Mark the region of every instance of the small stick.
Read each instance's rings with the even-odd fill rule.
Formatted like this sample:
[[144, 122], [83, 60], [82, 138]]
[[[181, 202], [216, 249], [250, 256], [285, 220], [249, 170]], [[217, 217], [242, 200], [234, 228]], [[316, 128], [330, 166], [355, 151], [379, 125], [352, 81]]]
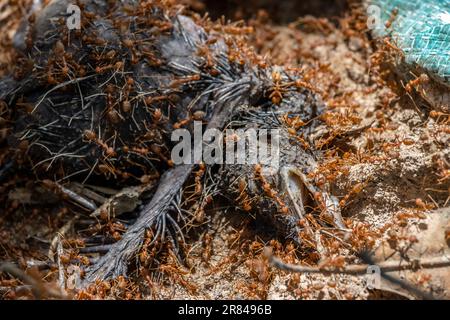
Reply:
[[20, 269], [15, 265], [11, 263], [6, 262], [4, 263], [0, 263], [0, 273], [4, 272], [9, 274], [19, 279], [25, 283], [28, 286], [23, 288], [30, 288], [35, 298], [38, 299], [45, 297], [66, 298], [65, 297], [64, 293], [47, 286], [42, 282], [25, 273], [24, 271]]
[[[301, 273], [315, 273], [338, 274], [346, 274], [359, 275], [367, 273], [368, 264], [349, 265], [342, 268], [326, 269], [322, 268], [290, 264], [285, 263], [280, 259], [274, 256], [270, 248], [265, 248], [264, 254], [269, 260], [271, 264], [281, 270], [290, 272]], [[434, 268], [438, 268], [450, 266], [450, 257], [443, 256], [425, 259], [409, 261], [399, 261], [393, 260], [380, 262], [376, 264], [381, 270], [383, 272], [390, 272], [395, 271], [423, 269]]]
[[79, 215], [77, 214], [63, 225], [58, 231], [52, 240], [51, 243], [49, 250], [47, 255], [52, 262], [55, 262], [55, 251], [57, 248], [58, 242], [62, 236], [63, 237], [70, 229], [74, 223], [79, 217]]

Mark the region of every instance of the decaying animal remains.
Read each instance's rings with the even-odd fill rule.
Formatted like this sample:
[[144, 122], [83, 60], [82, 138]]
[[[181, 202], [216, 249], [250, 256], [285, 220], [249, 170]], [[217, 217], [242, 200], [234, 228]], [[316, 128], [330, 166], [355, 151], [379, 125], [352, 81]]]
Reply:
[[66, 26], [68, 0], [53, 1], [31, 19], [23, 35], [22, 52], [18, 59], [19, 66], [14, 74], [0, 81], [0, 98], [6, 102], [13, 115], [14, 133], [10, 139], [13, 163], [30, 166], [38, 178], [56, 181], [59, 185], [72, 181], [84, 182], [93, 181], [118, 187], [137, 186], [157, 179], [158, 186], [151, 201], [144, 206], [137, 220], [103, 257], [87, 270], [86, 282], [124, 274], [130, 260], [142, 244], [145, 230], [153, 227], [155, 236], [176, 241], [182, 231], [178, 225], [183, 186], [199, 164], [174, 165], [171, 159], [171, 133], [178, 128], [192, 129], [194, 121], [202, 121], [205, 128], [232, 128], [280, 129], [280, 166], [273, 167], [262, 164], [240, 165], [223, 165], [219, 172], [224, 192], [234, 196], [238, 205], [246, 211], [257, 211], [272, 221], [275, 228], [299, 242], [299, 232], [311, 232], [308, 222], [304, 218], [308, 203], [313, 205], [329, 224], [346, 231], [337, 202], [324, 185], [318, 186], [309, 174], [314, 170], [320, 153], [314, 149], [310, 136], [318, 124], [318, 118], [324, 107], [319, 97], [299, 74], [273, 66], [247, 48], [240, 35], [248, 30], [232, 25], [214, 24], [194, 15], [183, 15], [180, 7], [160, 1], [118, 1], [84, 0], [77, 3], [81, 10], [81, 30], [71, 30]]

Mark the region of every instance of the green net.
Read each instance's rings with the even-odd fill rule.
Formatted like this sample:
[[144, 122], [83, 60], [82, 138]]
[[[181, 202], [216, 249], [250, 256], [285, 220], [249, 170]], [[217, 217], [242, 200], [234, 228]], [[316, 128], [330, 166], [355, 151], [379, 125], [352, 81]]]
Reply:
[[[395, 45], [403, 51], [406, 63], [424, 69], [435, 78], [447, 84], [450, 84], [450, 0], [368, 0], [368, 6], [367, 10], [369, 18], [369, 27], [376, 36], [390, 36]], [[388, 21], [392, 22], [390, 27]]]

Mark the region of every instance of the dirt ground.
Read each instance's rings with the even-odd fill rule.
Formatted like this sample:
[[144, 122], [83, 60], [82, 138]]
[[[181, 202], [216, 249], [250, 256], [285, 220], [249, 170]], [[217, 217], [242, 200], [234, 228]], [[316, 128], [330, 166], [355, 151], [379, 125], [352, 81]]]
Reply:
[[[66, 297], [81, 298], [206, 299], [336, 299], [417, 298], [418, 294], [384, 280], [381, 289], [367, 289], [365, 274], [292, 273], [280, 270], [271, 265], [263, 253], [265, 247], [270, 246], [275, 254], [287, 263], [313, 266], [362, 264], [355, 252], [362, 247], [371, 247], [376, 253], [377, 262], [407, 259], [424, 261], [436, 257], [450, 257], [449, 246], [450, 232], [449, 115], [425, 99], [421, 85], [409, 92], [405, 88], [406, 82], [391, 70], [386, 57], [392, 54], [382, 41], [374, 41], [365, 28], [361, 9], [352, 6], [353, 0], [350, 6], [328, 14], [327, 18], [304, 15], [305, 8], [299, 9], [297, 18], [274, 22], [267, 11], [260, 9], [249, 15], [243, 10], [227, 10], [228, 18], [243, 17], [255, 30], [249, 40], [259, 53], [270, 55], [273, 63], [300, 69], [310, 76], [311, 83], [320, 90], [328, 109], [321, 128], [317, 131], [316, 147], [327, 151], [316, 176], [332, 183], [332, 193], [339, 197], [347, 225], [354, 233], [347, 243], [328, 237], [323, 237], [323, 247], [299, 252], [293, 244], [283, 241], [250, 215], [220, 201], [210, 208], [200, 226], [186, 233], [188, 266], [179, 266], [170, 255], [163, 266], [153, 267], [135, 277], [116, 279], [81, 292], [65, 289]], [[18, 175], [13, 180], [1, 182], [0, 247], [0, 260], [16, 262], [42, 285], [41, 294], [49, 296], [58, 291], [58, 279], [70, 280], [70, 268], [87, 262], [79, 251], [85, 244], [79, 241], [83, 228], [89, 228], [83, 222], [85, 213], [62, 205], [58, 197], [31, 183], [24, 183], [25, 177]], [[447, 266], [409, 271], [395, 271], [390, 274], [425, 292], [448, 298], [450, 290], [450, 270]], [[6, 74], [11, 58], [10, 44], [18, 19], [29, 6], [29, 1], [8, 1], [0, 7], [0, 28], [2, 52], [0, 62]], [[24, 281], [23, 276], [3, 273], [0, 277], [0, 296], [7, 299], [31, 298], [36, 295]], [[47, 253], [57, 232], [62, 233], [63, 245], [56, 248], [62, 258], [53, 262], [37, 263], [48, 260]], [[206, 11], [212, 5], [199, 2], [196, 7]], [[44, 209], [35, 199], [44, 197], [48, 200]], [[7, 153], [3, 139], [1, 149]]]

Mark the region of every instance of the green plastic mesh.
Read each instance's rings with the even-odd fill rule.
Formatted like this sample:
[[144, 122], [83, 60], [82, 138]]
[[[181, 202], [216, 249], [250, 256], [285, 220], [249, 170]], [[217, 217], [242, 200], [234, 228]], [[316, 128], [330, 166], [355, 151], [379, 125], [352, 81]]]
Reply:
[[[372, 6], [368, 11], [369, 16], [379, 9], [381, 23], [376, 23], [373, 27], [373, 33], [377, 36], [390, 36], [395, 45], [402, 50], [405, 56], [405, 62], [414, 66], [423, 68], [435, 78], [447, 84], [450, 84], [450, 0], [369, 0], [368, 4]], [[390, 18], [395, 9], [397, 9], [397, 15], [393, 20]], [[385, 22], [392, 20], [392, 24], [390, 27], [386, 27]]]

